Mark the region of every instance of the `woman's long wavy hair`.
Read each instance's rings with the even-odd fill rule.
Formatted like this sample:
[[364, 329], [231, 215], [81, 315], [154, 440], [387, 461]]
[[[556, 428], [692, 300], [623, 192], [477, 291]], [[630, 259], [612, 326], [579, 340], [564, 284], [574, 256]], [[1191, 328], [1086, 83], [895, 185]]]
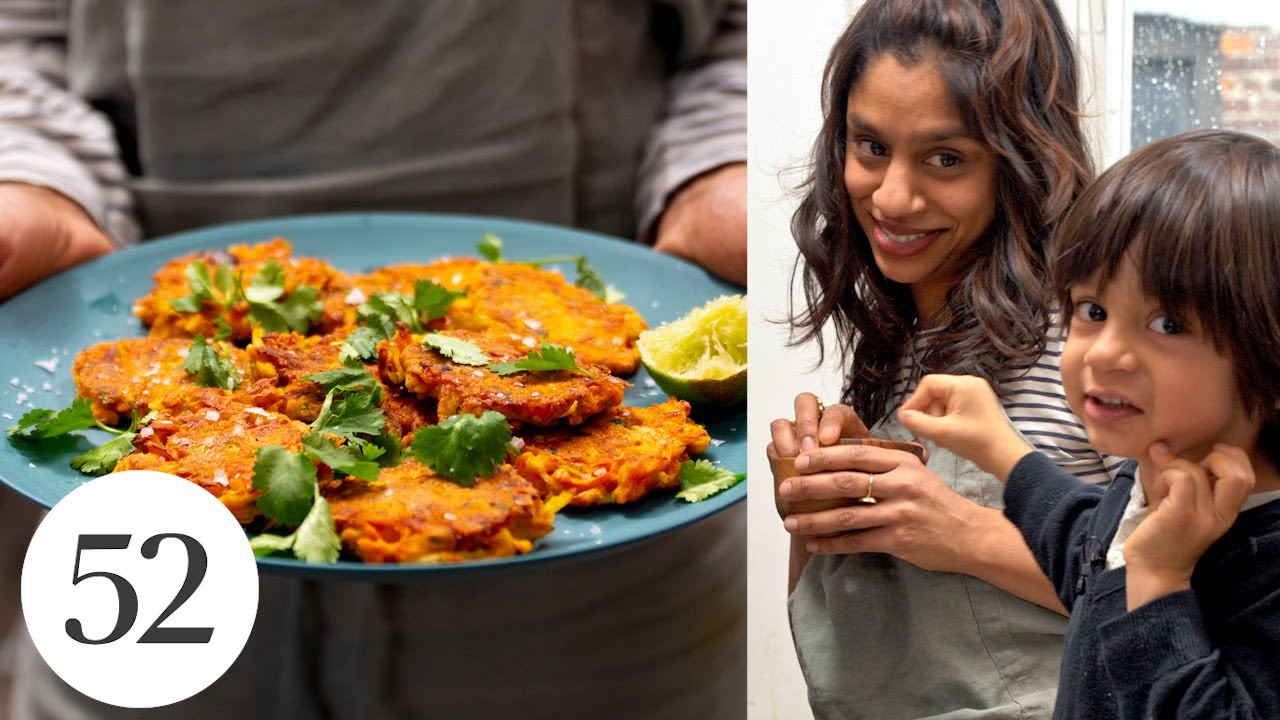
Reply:
[[[1052, 301], [1044, 249], [1058, 222], [1094, 174], [1081, 130], [1076, 60], [1071, 39], [1053, 0], [867, 0], [837, 42], [826, 64], [823, 82], [824, 125], [813, 149], [811, 172], [803, 186], [804, 196], [792, 219], [792, 231], [801, 252], [793, 272], [802, 271], [806, 308], [791, 308], [792, 344], [817, 340], [820, 357], [826, 356], [821, 328], [832, 321], [846, 371], [842, 396], [869, 426], [886, 414], [897, 373], [911, 359], [914, 377], [935, 372], [972, 374], [990, 379], [1031, 367], [1043, 352]], [[867, 236], [854, 217], [845, 181], [848, 95], [874, 62], [888, 55], [910, 68], [922, 62], [936, 63], [971, 137], [985, 143], [997, 158], [996, 213], [991, 225], [963, 259], [971, 270], [948, 293], [940, 313], [921, 322], [908, 286], [886, 279], [876, 265]]]

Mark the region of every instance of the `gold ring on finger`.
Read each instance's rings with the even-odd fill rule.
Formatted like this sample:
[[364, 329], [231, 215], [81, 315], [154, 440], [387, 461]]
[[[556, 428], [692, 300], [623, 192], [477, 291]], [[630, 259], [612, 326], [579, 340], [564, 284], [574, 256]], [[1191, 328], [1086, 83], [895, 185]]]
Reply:
[[825, 405], [822, 400], [817, 400], [817, 409], [820, 417], [825, 411]]
[[873, 496], [874, 480], [874, 475], [868, 472], [868, 486], [866, 495], [857, 501], [864, 504], [875, 504], [879, 501]]

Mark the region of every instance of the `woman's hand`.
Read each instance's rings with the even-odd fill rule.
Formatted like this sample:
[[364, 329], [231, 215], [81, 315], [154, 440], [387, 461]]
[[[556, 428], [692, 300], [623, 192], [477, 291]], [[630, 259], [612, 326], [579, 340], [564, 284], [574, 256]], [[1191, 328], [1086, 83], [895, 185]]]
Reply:
[[[798, 394], [794, 401], [795, 420], [780, 418], [771, 422], [771, 440], [766, 450], [770, 459], [796, 456], [805, 451], [836, 444], [842, 437], [868, 437], [869, 433], [865, 425], [851, 407], [841, 404], [823, 408], [815, 394], [806, 392]], [[784, 518], [790, 513], [786, 499], [775, 496], [779, 514]]]
[[842, 445], [809, 451], [797, 458], [797, 476], [780, 484], [779, 495], [785, 501], [843, 498], [860, 499], [867, 497], [869, 487], [876, 504], [855, 503], [835, 509], [787, 516], [784, 524], [789, 533], [804, 537], [808, 551], [817, 554], [872, 552], [888, 553], [924, 569], [951, 572], [970, 572], [971, 560], [967, 553], [961, 553], [957, 538], [973, 538], [988, 519], [982, 508], [951, 491], [911, 453], [872, 446]]
[[[812, 553], [884, 552], [925, 569], [965, 573], [976, 576], [1018, 596], [1060, 613], [1066, 612], [1017, 529], [997, 510], [980, 506], [954, 493], [912, 453], [871, 446], [837, 444], [841, 437], [867, 437], [867, 428], [851, 407], [837, 404], [820, 413], [816, 396], [805, 392], [795, 398], [795, 421], [780, 419], [771, 424], [772, 438], [768, 451], [771, 457], [797, 456], [798, 475], [780, 483], [776, 500], [786, 528], [791, 535], [789, 590], [793, 590]], [[789, 511], [791, 501], [839, 498], [866, 498], [869, 485], [876, 504], [854, 503], [847, 507], [799, 515]], [[868, 472], [876, 477], [868, 483]]]
[[1232, 526], [1255, 483], [1255, 472], [1245, 451], [1237, 447], [1219, 444], [1198, 464], [1174, 456], [1163, 443], [1155, 443], [1149, 452], [1159, 474], [1151, 485], [1148, 502], [1153, 508], [1125, 543], [1127, 602], [1131, 611], [1157, 598], [1189, 588], [1194, 567], [1206, 550]]
[[982, 469], [1004, 482], [1019, 459], [1033, 450], [1017, 433], [1010, 424], [996, 395], [986, 380], [971, 376], [927, 375], [921, 381], [915, 392], [903, 403], [898, 413], [899, 421], [914, 433], [971, 460]]
[[[766, 450], [770, 458], [798, 456], [802, 451], [815, 449], [821, 445], [834, 445], [842, 437], [865, 437], [869, 435], [866, 427], [853, 409], [840, 403], [825, 409], [813, 393], [800, 393], [794, 400], [795, 420], [780, 418], [771, 423], [771, 441]], [[810, 557], [810, 553], [805, 547], [805, 538], [793, 534], [790, 545], [788, 594], [793, 591]], [[775, 501], [779, 514], [784, 520], [792, 514], [788, 501], [775, 493]]]

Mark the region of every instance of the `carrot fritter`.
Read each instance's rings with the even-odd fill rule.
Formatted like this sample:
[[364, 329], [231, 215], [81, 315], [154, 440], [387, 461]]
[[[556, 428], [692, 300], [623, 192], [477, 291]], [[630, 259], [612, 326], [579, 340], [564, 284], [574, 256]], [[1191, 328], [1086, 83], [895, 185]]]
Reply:
[[[78, 352], [73, 365], [73, 377], [79, 396], [91, 399], [94, 415], [104, 423], [115, 425], [124, 423], [135, 409], [141, 417], [156, 406], [159, 400], [184, 388], [196, 387], [193, 378], [182, 368], [192, 343], [190, 339], [175, 338], [141, 337], [99, 343]], [[217, 348], [218, 352], [229, 359], [243, 378], [248, 365], [245, 352], [222, 342]]]
[[[115, 467], [116, 471], [135, 469], [155, 470], [180, 476], [206, 489], [220, 500], [242, 524], [248, 524], [260, 515], [255, 502], [259, 494], [252, 484], [256, 450], [267, 445], [278, 445], [291, 452], [301, 451], [301, 439], [310, 429], [305, 424], [245, 403], [228, 392], [211, 388], [184, 388], [164, 397], [158, 409], [161, 417], [140, 431], [134, 442], [135, 451], [121, 460]], [[322, 479], [331, 472], [321, 466]]]
[[670, 399], [663, 403], [643, 408], [618, 406], [578, 427], [539, 428], [524, 436], [524, 449], [513, 461], [518, 472], [545, 493], [574, 492], [571, 504], [581, 506], [629, 502], [639, 499], [652, 490], [676, 486], [680, 465], [691, 454], [702, 453], [711, 441], [704, 428], [689, 419], [690, 406], [684, 401]]
[[327, 336], [302, 336], [295, 333], [272, 333], [262, 337], [247, 347], [251, 377], [258, 380], [270, 380], [281, 390], [278, 404], [267, 408], [292, 418], [310, 423], [315, 420], [324, 402], [325, 392], [320, 384], [303, 378], [313, 374], [343, 368], [340, 358], [341, 337]]
[[[256, 394], [251, 403], [308, 423], [315, 421], [325, 398], [324, 386], [304, 378], [314, 374], [343, 368], [340, 357], [342, 337], [332, 335], [304, 337], [295, 333], [272, 334], [264, 336], [247, 348], [251, 376], [272, 387], [270, 399], [264, 394]], [[385, 383], [379, 379], [382, 389], [381, 407], [387, 418], [387, 428], [390, 433], [401, 438], [410, 435], [418, 428], [437, 423], [434, 403], [407, 393], [398, 386]], [[369, 365], [365, 367], [377, 378], [378, 374], [376, 365]]]
[[468, 295], [454, 302], [446, 315], [446, 328], [471, 330], [524, 343], [528, 349], [548, 342], [572, 348], [580, 363], [603, 365], [616, 375], [636, 371], [640, 359], [635, 344], [639, 334], [647, 328], [645, 321], [630, 307], [618, 303], [608, 304], [585, 289], [569, 283], [558, 273], [516, 263], [481, 264], [464, 288]]
[[386, 418], [386, 428], [387, 432], [407, 443], [412, 435], [420, 428], [437, 424], [439, 420], [434, 402], [428, 399], [420, 398], [399, 387], [383, 382], [383, 392], [380, 406]]
[[500, 465], [492, 477], [478, 479], [473, 487], [463, 487], [439, 476], [414, 460], [407, 460], [397, 467], [382, 470], [374, 484], [348, 480], [326, 496], [344, 548], [367, 562], [404, 562], [437, 563], [529, 553], [535, 540], [551, 531], [555, 512], [563, 505], [563, 499], [544, 502], [535, 488], [506, 465]]
[[[166, 263], [153, 277], [155, 285], [151, 293], [139, 300], [134, 307], [134, 312], [149, 329], [153, 337], [191, 337], [197, 334], [213, 337], [219, 331], [214, 322], [220, 315], [220, 308], [206, 301], [199, 312], [187, 313], [173, 309], [170, 303], [192, 292], [185, 274], [188, 265], [194, 262], [205, 263], [212, 277], [217, 264], [229, 262], [246, 287], [269, 260], [277, 260], [283, 271], [286, 296], [302, 284], [314, 287], [322, 294], [339, 294], [350, 285], [350, 278], [323, 261], [313, 258], [291, 257], [292, 247], [281, 237], [268, 242], [233, 246], [226, 252], [207, 252], [181, 257]], [[248, 316], [249, 305], [243, 298], [235, 304], [224, 318], [231, 328], [231, 339], [241, 341], [250, 340], [252, 329]]]
[[[609, 374], [607, 367], [578, 364], [589, 374], [585, 375], [565, 370], [498, 375], [485, 367], [460, 364], [422, 343], [402, 328], [394, 337], [379, 344], [379, 370], [385, 382], [400, 384], [415, 395], [437, 399], [437, 414], [442, 419], [460, 413], [481, 414], [486, 410], [496, 411], [512, 421], [547, 426], [561, 420], [578, 425], [591, 416], [621, 403], [628, 383]], [[528, 349], [519, 343], [465, 331], [453, 331], [443, 334], [478, 345], [496, 363], [518, 360], [527, 354]]]
[[444, 258], [428, 264], [397, 264], [375, 269], [367, 274], [353, 277], [353, 284], [367, 295], [377, 292], [398, 292], [412, 296], [414, 284], [421, 279], [427, 279], [452, 291], [465, 290], [474, 283], [477, 275], [491, 264], [474, 258]]

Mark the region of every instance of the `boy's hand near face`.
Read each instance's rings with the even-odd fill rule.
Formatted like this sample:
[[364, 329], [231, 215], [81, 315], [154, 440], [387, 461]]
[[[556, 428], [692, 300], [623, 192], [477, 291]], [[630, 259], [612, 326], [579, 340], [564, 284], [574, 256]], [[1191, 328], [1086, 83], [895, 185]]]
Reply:
[[1154, 443], [1149, 452], [1159, 475], [1149, 487], [1148, 504], [1154, 509], [1138, 526], [1125, 544], [1127, 604], [1130, 611], [1160, 597], [1190, 588], [1194, 567], [1204, 552], [1232, 526], [1255, 482], [1255, 472], [1245, 451], [1237, 447], [1219, 444], [1198, 464], [1174, 456], [1163, 443]]
[[971, 376], [927, 375], [921, 381], [915, 392], [903, 403], [898, 414], [899, 421], [914, 433], [971, 460], [983, 470], [994, 475], [1003, 482], [1020, 459], [1033, 450], [1012, 427], [995, 393], [985, 380]]

